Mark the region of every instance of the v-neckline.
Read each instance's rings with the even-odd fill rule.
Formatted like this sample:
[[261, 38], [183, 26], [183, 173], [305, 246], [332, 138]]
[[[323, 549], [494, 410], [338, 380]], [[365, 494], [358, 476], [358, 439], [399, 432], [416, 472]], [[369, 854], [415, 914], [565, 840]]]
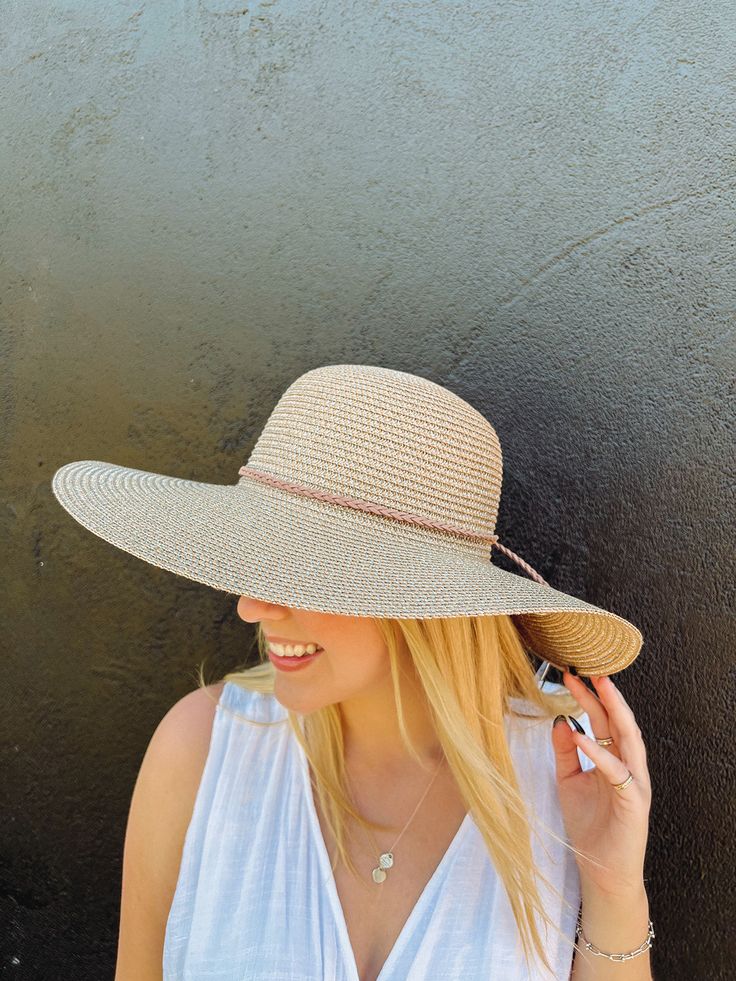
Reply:
[[[295, 738], [293, 743], [297, 748], [312, 836], [318, 855], [324, 881], [326, 885], [334, 919], [342, 948], [344, 961], [349, 977], [348, 981], [360, 981], [356, 957], [351, 943], [344, 911], [340, 899], [333, 870], [319, 821], [311, 784], [308, 761], [304, 749]], [[468, 811], [457, 831], [408, 916], [377, 976], [375, 981], [385, 981], [407, 938], [428, 900], [430, 894], [458, 849], [472, 818]]]

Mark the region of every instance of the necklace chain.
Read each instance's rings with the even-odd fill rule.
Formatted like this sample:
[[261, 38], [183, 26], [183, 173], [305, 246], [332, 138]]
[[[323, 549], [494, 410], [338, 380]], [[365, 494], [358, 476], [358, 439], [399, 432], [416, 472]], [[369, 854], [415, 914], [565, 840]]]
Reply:
[[[374, 882], [379, 883], [383, 882], [387, 876], [387, 870], [394, 866], [394, 859], [393, 850], [405, 832], [426, 797], [434, 782], [445, 759], [444, 756], [440, 761], [436, 769], [433, 777], [403, 828], [394, 842], [388, 850], [384, 852], [380, 852], [378, 858], [378, 864], [372, 871], [372, 878]], [[363, 829], [370, 838], [373, 843], [374, 851], [379, 852], [374, 835], [366, 829]]]

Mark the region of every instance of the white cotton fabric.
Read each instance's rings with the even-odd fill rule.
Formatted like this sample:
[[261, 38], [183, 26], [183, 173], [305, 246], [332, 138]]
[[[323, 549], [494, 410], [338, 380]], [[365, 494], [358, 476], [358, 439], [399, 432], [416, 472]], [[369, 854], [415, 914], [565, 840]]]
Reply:
[[[178, 880], [166, 927], [163, 957], [163, 981], [360, 981], [313, 800], [305, 754], [290, 730], [286, 712], [274, 696], [249, 692], [227, 681], [216, 709], [208, 755], [185, 840]], [[503, 886], [472, 817], [468, 814], [405, 924], [378, 977], [378, 981], [479, 981], [493, 978], [514, 981], [551, 981], [541, 964], [530, 972], [525, 968], [516, 926]], [[556, 981], [568, 981], [581, 884], [573, 854], [543, 831], [533, 835], [533, 848], [541, 871], [563, 895], [569, 906], [539, 882], [549, 916], [559, 925], [562, 937], [539, 922]], [[523, 794], [533, 816], [549, 824], [557, 835], [567, 841], [558, 800], [549, 720], [519, 720], [506, 716], [507, 733]], [[285, 720], [272, 728], [249, 725], [242, 716], [260, 720]], [[578, 719], [588, 735], [592, 735], [587, 713]], [[583, 769], [594, 765], [580, 752]], [[560, 690], [563, 686], [546, 683], [544, 690]]]

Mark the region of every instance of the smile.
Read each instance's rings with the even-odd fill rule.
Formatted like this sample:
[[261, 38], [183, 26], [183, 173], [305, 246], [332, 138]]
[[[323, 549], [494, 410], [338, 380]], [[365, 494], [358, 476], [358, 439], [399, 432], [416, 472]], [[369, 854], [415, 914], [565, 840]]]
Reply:
[[292, 656], [299, 657], [308, 654], [312, 654], [322, 650], [320, 646], [315, 643], [301, 644], [303, 643], [286, 643], [282, 644], [271, 640], [268, 647], [275, 652], [278, 656], [285, 657]]
[[320, 648], [311, 653], [307, 653], [300, 655], [293, 654], [284, 656], [277, 653], [274, 649], [277, 645], [269, 645], [269, 658], [276, 668], [285, 671], [298, 670], [306, 667], [318, 658], [324, 650]]

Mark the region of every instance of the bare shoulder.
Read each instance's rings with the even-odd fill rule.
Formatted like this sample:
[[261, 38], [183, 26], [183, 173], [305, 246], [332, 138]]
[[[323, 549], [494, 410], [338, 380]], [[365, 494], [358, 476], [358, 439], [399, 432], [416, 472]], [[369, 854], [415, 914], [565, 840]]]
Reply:
[[193, 809], [209, 749], [216, 709], [224, 684], [220, 682], [189, 692], [172, 705], [158, 724], [150, 740], [139, 774], [138, 781], [151, 802], [165, 796], [165, 806], [169, 812], [167, 826], [175, 837], [171, 842], [180, 853]]
[[172, 705], [158, 724], [151, 738], [141, 768], [140, 780], [145, 768], [150, 770], [150, 777], [155, 775], [157, 786], [162, 781], [170, 784], [170, 789], [176, 791], [175, 800], [179, 807], [182, 821], [189, 822], [209, 749], [216, 707], [225, 683], [221, 682], [189, 692]]
[[160, 981], [165, 929], [178, 878], [184, 843], [209, 749], [216, 707], [225, 683], [220, 682], [188, 693], [171, 706], [156, 727], [145, 752], [133, 791], [125, 835], [117, 964], [115, 981]]
[[184, 768], [191, 767], [193, 776], [200, 776], [208, 751], [215, 711], [224, 686], [224, 681], [193, 690], [174, 703], [161, 720], [151, 740], [151, 747], [155, 742], [157, 751], [174, 756], [170, 762], [175, 762]]

